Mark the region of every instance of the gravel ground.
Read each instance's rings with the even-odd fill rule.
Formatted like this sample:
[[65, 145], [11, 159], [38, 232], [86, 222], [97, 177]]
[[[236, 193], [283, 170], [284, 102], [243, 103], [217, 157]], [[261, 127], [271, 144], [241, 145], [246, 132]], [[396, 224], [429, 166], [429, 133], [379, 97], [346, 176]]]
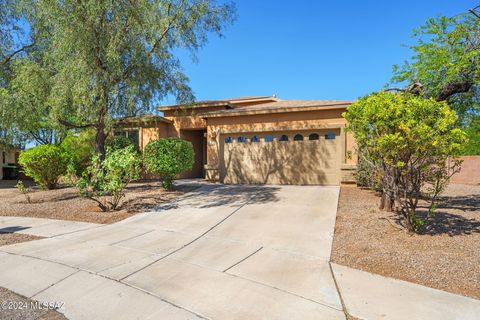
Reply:
[[396, 221], [394, 214], [378, 210], [379, 197], [373, 192], [352, 186], [341, 187], [341, 189], [332, 254], [332, 260], [336, 263], [382, 275], [420, 284], [458, 294], [480, 299], [480, 185], [449, 185], [443, 196], [443, 202], [439, 206], [435, 219], [430, 226], [431, 230], [422, 235], [410, 234], [402, 229]]
[[[32, 308], [31, 304], [35, 301], [17, 294], [7, 289], [0, 287], [0, 319], [5, 320], [63, 320], [67, 319], [64, 315], [57, 311], [36, 308]], [[0, 233], [0, 246], [40, 239], [42, 238], [29, 235], [17, 234], [8, 234]]]
[[174, 191], [168, 192], [164, 190], [159, 182], [143, 182], [130, 184], [127, 188], [125, 198], [123, 198], [120, 210], [109, 212], [102, 212], [94, 201], [79, 196], [76, 188], [66, 187], [53, 190], [40, 190], [36, 188], [30, 193], [31, 203], [27, 203], [26, 197], [15, 188], [16, 181], [0, 180], [0, 216], [19, 216], [56, 219], [108, 224], [122, 220], [138, 213], [148, 211], [161, 204], [189, 191], [184, 187]]
[[0, 246], [8, 245], [17, 243], [41, 239], [44, 237], [40, 237], [26, 234], [12, 233], [1, 233], [0, 231]]

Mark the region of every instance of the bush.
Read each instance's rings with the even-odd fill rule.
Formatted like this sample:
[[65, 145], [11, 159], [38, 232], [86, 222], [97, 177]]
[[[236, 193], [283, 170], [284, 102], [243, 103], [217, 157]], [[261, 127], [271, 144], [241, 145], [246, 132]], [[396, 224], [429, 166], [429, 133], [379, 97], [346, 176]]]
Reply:
[[[466, 141], [466, 134], [457, 126], [458, 120], [454, 111], [450, 109], [447, 103], [425, 98], [411, 94], [380, 92], [362, 98], [350, 105], [344, 115], [348, 122], [347, 130], [352, 130], [359, 150], [368, 155], [370, 162], [374, 164], [374, 172], [381, 177], [382, 197], [381, 208], [386, 210], [393, 209], [399, 214], [408, 231], [419, 232], [423, 230], [427, 221], [434, 215], [437, 199], [448, 183], [450, 176], [459, 170], [460, 161], [452, 161], [448, 168], [446, 159], [451, 156], [457, 155]], [[423, 195], [429, 204], [428, 216], [421, 218], [417, 213], [418, 202]]]
[[105, 147], [106, 149], [110, 149], [112, 151], [121, 149], [125, 148], [129, 146], [133, 146], [136, 151], [139, 152], [139, 146], [137, 145], [130, 139], [125, 136], [115, 136], [108, 138], [105, 142]]
[[96, 154], [92, 159], [92, 163], [84, 173], [81, 179], [79, 179], [76, 185], [79, 191], [81, 196], [91, 199], [97, 202], [100, 208], [104, 211], [117, 210], [121, 200], [125, 195], [124, 191], [128, 183], [139, 178], [140, 176], [141, 159], [138, 153], [132, 145], [125, 148], [116, 150], [108, 150], [104, 160], [101, 164]]
[[68, 158], [63, 149], [58, 146], [49, 144], [47, 145], [40, 145], [20, 153], [19, 162], [23, 172], [34, 180], [41, 188], [54, 189], [57, 185], [59, 178], [67, 172]]
[[359, 154], [357, 166], [354, 175], [355, 180], [358, 186], [368, 188], [379, 191], [381, 190], [381, 178], [377, 172], [375, 164], [370, 162], [371, 160], [365, 157], [360, 150]]
[[86, 130], [76, 134], [70, 134], [62, 141], [61, 146], [65, 152], [67, 156], [69, 161], [68, 168], [68, 172], [70, 175], [80, 177], [86, 169], [90, 164], [91, 158], [95, 151], [95, 132], [92, 130]]
[[193, 146], [191, 142], [177, 138], [164, 138], [159, 140], [153, 140], [146, 145], [144, 152], [144, 163], [147, 170], [152, 173], [159, 175], [162, 179], [163, 187], [168, 190], [172, 188], [172, 182], [176, 175], [187, 170], [191, 170], [194, 162], [194, 155]]

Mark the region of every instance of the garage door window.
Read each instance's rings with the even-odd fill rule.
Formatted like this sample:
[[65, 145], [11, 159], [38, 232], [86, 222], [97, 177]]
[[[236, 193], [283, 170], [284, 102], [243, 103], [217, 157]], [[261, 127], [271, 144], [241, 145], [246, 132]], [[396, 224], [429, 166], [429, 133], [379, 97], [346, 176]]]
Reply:
[[325, 139], [328, 140], [332, 140], [336, 138], [336, 134], [333, 132], [329, 132], [325, 134]]
[[319, 140], [319, 135], [315, 133], [313, 133], [309, 135], [309, 140]]
[[265, 135], [264, 141], [267, 142], [272, 142], [273, 140], [273, 136], [271, 135], [267, 135], [266, 137]]
[[225, 139], [225, 143], [232, 143], [233, 141], [232, 137], [226, 137]]
[[237, 142], [242, 143], [246, 142], [247, 140], [247, 138], [243, 136], [241, 136], [237, 138]]
[[251, 139], [251, 142], [259, 142], [260, 140], [260, 138], [259, 137], [255, 135], [255, 137], [254, 135]]
[[286, 135], [282, 135], [279, 137], [279, 141], [288, 141], [288, 136]]
[[301, 141], [305, 138], [302, 137], [304, 136], [300, 134], [296, 134], [294, 137], [294, 141]]

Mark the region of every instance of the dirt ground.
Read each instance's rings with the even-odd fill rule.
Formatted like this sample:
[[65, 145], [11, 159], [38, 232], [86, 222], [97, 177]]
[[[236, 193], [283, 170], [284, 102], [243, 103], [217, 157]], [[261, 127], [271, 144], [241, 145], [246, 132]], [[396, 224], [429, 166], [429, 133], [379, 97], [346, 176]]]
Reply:
[[0, 231], [0, 246], [8, 245], [17, 243], [29, 241], [42, 239], [42, 237], [35, 236], [26, 234], [12, 233], [1, 233]]
[[[11, 320], [64, 320], [68, 319], [64, 315], [57, 311], [36, 308], [31, 305], [34, 301], [23, 296], [17, 294], [7, 289], [0, 287], [0, 300], [1, 304], [0, 311], [0, 319]], [[41, 239], [41, 237], [19, 234], [0, 233], [0, 246], [34, 240]]]
[[19, 216], [68, 220], [107, 224], [116, 222], [122, 220], [138, 213], [151, 210], [157, 206], [189, 191], [186, 187], [181, 187], [169, 192], [165, 191], [161, 186], [160, 182], [156, 182], [149, 181], [130, 184], [126, 190], [126, 195], [123, 199], [119, 210], [110, 212], [102, 212], [94, 201], [79, 196], [78, 192], [75, 188], [65, 187], [54, 190], [41, 190], [35, 187], [29, 195], [32, 203], [28, 203], [24, 195], [15, 188], [16, 181], [0, 180], [0, 216]]
[[480, 299], [480, 185], [450, 185], [443, 195], [443, 202], [439, 205], [436, 216], [429, 231], [422, 235], [410, 234], [400, 227], [394, 214], [377, 210], [379, 199], [374, 192], [351, 186], [342, 187], [341, 189], [332, 254], [332, 260], [336, 263], [382, 275], [420, 284], [458, 294]]

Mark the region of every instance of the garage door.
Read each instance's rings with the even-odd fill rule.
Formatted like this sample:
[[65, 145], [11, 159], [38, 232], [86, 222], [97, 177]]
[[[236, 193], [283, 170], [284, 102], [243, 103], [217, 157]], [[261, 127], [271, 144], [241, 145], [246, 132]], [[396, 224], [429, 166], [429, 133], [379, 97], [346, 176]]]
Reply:
[[227, 134], [221, 136], [221, 163], [220, 178], [223, 183], [232, 184], [273, 184], [322, 185], [338, 185], [340, 181], [341, 146], [339, 136], [340, 130], [297, 131], [287, 132], [256, 133]]

